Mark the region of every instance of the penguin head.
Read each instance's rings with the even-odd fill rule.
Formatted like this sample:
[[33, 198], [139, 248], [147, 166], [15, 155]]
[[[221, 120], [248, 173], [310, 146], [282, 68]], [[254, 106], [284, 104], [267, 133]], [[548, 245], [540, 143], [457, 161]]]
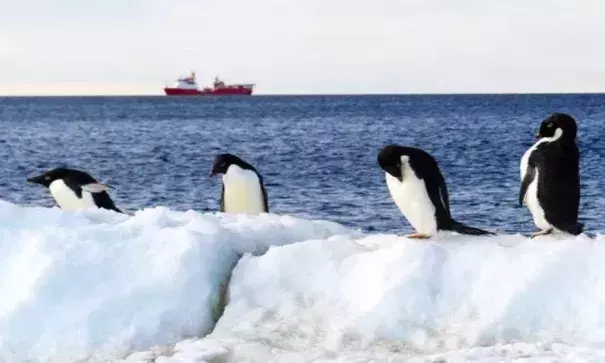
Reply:
[[26, 179], [28, 182], [42, 185], [48, 188], [55, 180], [69, 179], [71, 184], [82, 186], [86, 185], [95, 184], [102, 185], [108, 188], [112, 188], [111, 186], [99, 183], [91, 176], [85, 172], [79, 170], [71, 169], [64, 167], [60, 167], [47, 171], [40, 175]]
[[61, 168], [56, 168], [48, 171], [40, 175], [33, 177], [27, 179], [28, 182], [38, 184], [48, 188], [53, 181], [66, 178], [71, 172], [68, 168], [59, 167]]
[[394, 145], [387, 145], [379, 152], [377, 160], [380, 167], [387, 173], [396, 178], [400, 181], [403, 181], [402, 163], [408, 156], [406, 152], [406, 148], [400, 146]]
[[232, 154], [224, 153], [225, 154], [220, 154], [215, 157], [213, 165], [209, 176], [212, 177], [218, 174], [225, 174], [228, 170], [231, 165], [236, 165], [243, 169], [248, 170], [256, 171], [254, 167], [240, 158]]
[[562, 113], [554, 113], [544, 120], [541, 125], [537, 137], [538, 139], [547, 138], [561, 138], [569, 140], [573, 140], [576, 138], [577, 130], [576, 121], [569, 115]]

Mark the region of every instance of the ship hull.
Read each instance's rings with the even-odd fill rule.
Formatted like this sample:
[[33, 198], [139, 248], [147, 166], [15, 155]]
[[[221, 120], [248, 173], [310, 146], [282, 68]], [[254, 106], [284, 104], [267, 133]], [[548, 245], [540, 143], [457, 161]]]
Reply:
[[193, 89], [169, 88], [168, 87], [164, 89], [165, 94], [171, 96], [241, 96], [243, 95], [248, 96], [252, 95], [252, 89], [247, 87], [231, 87], [211, 89], [201, 89], [203, 90]]

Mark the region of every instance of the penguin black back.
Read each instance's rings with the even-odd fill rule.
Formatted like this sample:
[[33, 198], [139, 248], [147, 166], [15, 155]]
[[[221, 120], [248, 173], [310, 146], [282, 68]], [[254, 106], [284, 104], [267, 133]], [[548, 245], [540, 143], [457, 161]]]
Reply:
[[[578, 218], [580, 199], [580, 183], [579, 164], [580, 154], [576, 143], [577, 127], [576, 122], [571, 116], [561, 113], [554, 113], [542, 122], [537, 136], [539, 140], [527, 151], [522, 160], [522, 180], [519, 198], [519, 204], [523, 203], [527, 193], [536, 193], [539, 206], [542, 210], [547, 223], [560, 230], [576, 235], [583, 231], [583, 224], [578, 222]], [[537, 206], [531, 205], [531, 200], [528, 204], [533, 215], [542, 211], [536, 211]], [[537, 177], [537, 186], [536, 191], [528, 189]], [[544, 229], [544, 225], [539, 227]]]
[[119, 209], [117, 207], [106, 191], [100, 191], [102, 192], [95, 193], [91, 193], [94, 201], [96, 205], [100, 208], [111, 210], [115, 211], [119, 213], [124, 213]]
[[435, 207], [435, 217], [437, 221], [438, 230], [448, 225], [451, 218], [448, 193], [444, 178], [439, 168], [437, 161], [428, 153], [420, 149], [395, 145], [388, 145], [380, 151], [378, 158], [378, 164], [387, 172], [401, 181], [406, 176], [401, 174], [401, 156], [408, 156], [410, 166], [416, 177], [423, 180], [429, 197], [432, 203]]
[[[437, 230], [451, 230], [462, 234], [481, 235], [493, 235], [493, 233], [465, 225], [452, 219], [450, 210], [449, 197], [445, 181], [437, 162], [430, 154], [420, 149], [395, 145], [388, 145], [379, 152], [378, 163], [385, 172], [398, 180], [402, 185], [414, 179], [415, 187], [406, 187], [397, 192], [398, 185], [389, 184], [391, 195], [402, 212], [409, 219], [425, 219], [429, 218], [411, 215], [421, 211], [407, 208], [410, 203], [418, 205], [429, 202], [418, 199], [427, 194], [434, 209], [435, 226]], [[424, 223], [425, 227], [431, 223]]]
[[64, 167], [60, 167], [48, 171], [38, 176], [27, 179], [30, 182], [42, 185], [49, 188], [53, 182], [60, 180], [79, 198], [82, 199], [84, 190], [90, 193], [95, 205], [99, 208], [111, 210], [121, 213], [124, 213], [117, 208], [105, 189], [110, 188], [109, 186], [100, 183], [87, 173], [79, 170]]

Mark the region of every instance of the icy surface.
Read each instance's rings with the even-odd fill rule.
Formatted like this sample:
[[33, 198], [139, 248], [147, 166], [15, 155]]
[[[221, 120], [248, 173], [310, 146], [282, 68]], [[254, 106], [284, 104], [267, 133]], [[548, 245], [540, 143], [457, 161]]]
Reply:
[[[79, 212], [67, 212], [54, 208], [23, 207], [0, 201], [0, 347], [0, 362], [67, 362], [121, 358], [133, 352], [155, 347], [158, 352], [178, 341], [190, 337], [200, 337], [210, 332], [220, 311], [221, 284], [226, 283], [240, 255], [247, 252], [260, 254], [269, 246], [287, 244], [311, 238], [326, 238], [337, 233], [356, 233], [336, 224], [322, 221], [307, 221], [285, 216], [265, 215], [254, 217], [239, 215], [202, 214], [194, 212], [177, 212], [159, 207], [136, 212], [133, 217], [102, 210]], [[132, 357], [140, 360], [143, 352]]]
[[375, 235], [362, 238], [338, 236], [323, 240], [313, 240], [271, 249], [262, 256], [244, 256], [235, 269], [230, 284], [230, 302], [213, 332], [204, 339], [181, 342], [169, 355], [160, 356], [167, 362], [236, 361], [257, 362], [506, 362], [510, 361], [553, 362], [601, 361], [605, 358], [605, 248], [600, 234], [595, 241], [586, 237], [545, 237], [532, 241], [518, 235], [483, 238], [450, 235], [437, 237], [436, 241], [413, 241], [391, 235]]
[[[56, 208], [23, 207], [0, 201], [0, 362], [228, 363], [233, 362], [565, 362], [605, 361], [605, 238], [547, 236], [531, 241], [519, 235], [473, 237], [445, 234], [423, 241], [382, 234], [367, 235], [327, 221], [313, 221], [270, 214], [256, 216], [179, 212], [160, 207], [138, 211], [132, 217], [107, 211], [64, 212]], [[228, 281], [228, 295], [223, 301], [221, 292]], [[223, 313], [220, 302], [228, 301]]]

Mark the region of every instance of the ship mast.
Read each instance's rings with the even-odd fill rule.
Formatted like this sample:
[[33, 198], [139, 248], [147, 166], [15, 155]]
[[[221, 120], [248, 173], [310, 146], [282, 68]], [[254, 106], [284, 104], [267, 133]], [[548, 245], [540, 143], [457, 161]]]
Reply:
[[220, 80], [218, 76], [215, 76], [214, 81], [213, 83], [215, 88], [216, 88], [224, 86], [224, 82]]

